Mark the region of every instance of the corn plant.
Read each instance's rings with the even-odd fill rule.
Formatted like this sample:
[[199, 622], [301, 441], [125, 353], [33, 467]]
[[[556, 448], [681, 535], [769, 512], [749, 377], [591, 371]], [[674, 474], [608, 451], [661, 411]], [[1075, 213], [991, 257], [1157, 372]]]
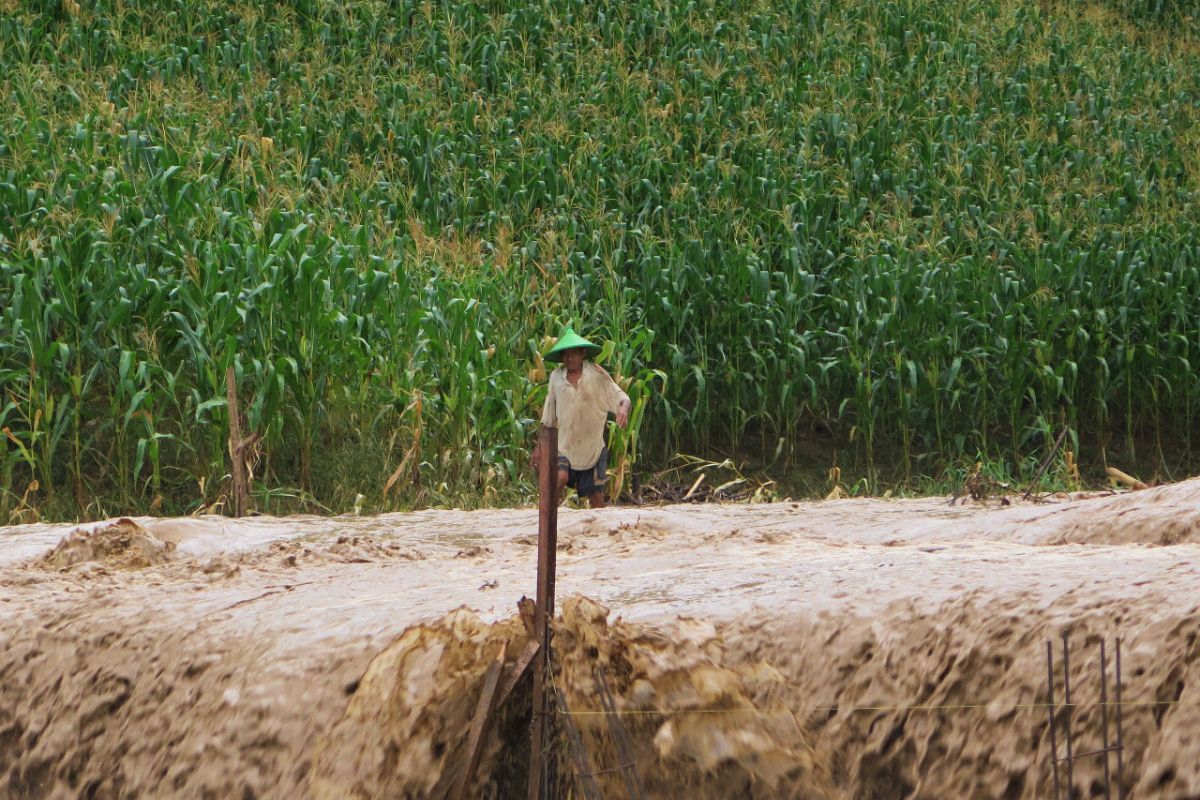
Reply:
[[1168, 0], [1111, 0], [1097, 4], [994, 0], [623, 3], [527, 0], [511, 3], [304, 0], [270, 6], [105, 0], [8, 4], [0, 24], [0, 512], [39, 503], [50, 514], [192, 511], [218, 502], [228, 475], [225, 371], [233, 365], [248, 429], [263, 437], [253, 485], [273, 508], [347, 509], [526, 500], [534, 488], [525, 461], [544, 392], [546, 339], [569, 319], [606, 344], [602, 360], [634, 398], [630, 430], [613, 434], [615, 485], [684, 453], [709, 461], [746, 463], [777, 478], [838, 465], [848, 486], [923, 486], [981, 460], [1014, 475], [1039, 460], [1062, 424], [1076, 433], [1072, 465], [1097, 474], [1108, 461], [1166, 475], [1194, 469], [1200, 337], [1200, 59], [1193, 7]]

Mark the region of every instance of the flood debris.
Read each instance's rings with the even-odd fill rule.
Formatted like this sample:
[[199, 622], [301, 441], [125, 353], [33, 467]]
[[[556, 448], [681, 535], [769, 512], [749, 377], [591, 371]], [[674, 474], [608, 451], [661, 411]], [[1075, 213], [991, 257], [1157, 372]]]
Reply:
[[835, 796], [826, 764], [806, 731], [802, 730], [788, 708], [777, 701], [785, 677], [767, 662], [732, 656], [712, 623], [683, 617], [659, 627], [610, 619], [610, 610], [588, 597], [574, 596], [565, 600], [555, 632], [555, 690], [562, 693], [576, 726], [582, 731], [604, 797], [625, 797], [620, 746], [610, 734], [595, 667], [602, 667], [635, 755], [635, 770], [647, 797], [673, 797], [685, 786], [689, 797], [699, 799], [749, 796], [767, 798], [822, 798]]
[[[569, 597], [554, 628], [553, 690], [561, 695], [596, 762], [596, 780], [606, 796], [619, 796], [624, 778], [610, 767], [619, 759], [617, 744], [609, 735], [595, 675], [597, 665], [610, 673], [612, 692], [634, 751], [642, 756], [635, 766], [647, 797], [669, 798], [683, 785], [694, 798], [758, 797], [821, 798], [834, 796], [827, 768], [789, 710], [772, 699], [784, 677], [767, 663], [728, 658], [713, 625], [685, 618], [662, 628], [609, 619], [609, 610], [589, 597]], [[489, 668], [499, 652], [511, 654], [510, 674], [531, 641], [519, 616], [492, 624], [461, 608], [431, 624], [412, 627], [373, 660], [352, 695], [345, 714], [321, 742], [311, 776], [312, 793], [318, 798], [449, 797], [472, 756], [470, 735]], [[492, 711], [491, 737], [483, 739], [475, 755], [471, 797], [512, 797], [524, 776], [515, 763], [527, 755], [529, 692], [527, 685], [514, 703], [504, 696]]]
[[135, 521], [123, 518], [93, 529], [79, 528], [63, 538], [54, 549], [34, 562], [35, 566], [42, 569], [69, 569], [78, 565], [95, 563], [109, 569], [126, 570], [137, 570], [171, 561], [174, 543], [161, 541]]
[[[320, 799], [411, 797], [446, 798], [456, 788], [457, 778], [467, 765], [469, 732], [486, 671], [499, 652], [521, 653], [530, 640], [518, 616], [491, 625], [467, 609], [459, 609], [435, 622], [410, 628], [371, 661], [341, 718], [319, 743], [310, 778], [312, 797]], [[495, 710], [492, 730], [501, 732], [485, 741], [477, 755], [480, 786], [466, 796], [501, 796], [522, 771], [516, 768], [522, 740], [528, 718], [528, 689], [522, 703], [507, 703]]]
[[1147, 484], [1132, 476], [1116, 467], [1108, 466], [1106, 472], [1114, 486], [1124, 485], [1133, 490], [1143, 490], [1149, 488]]

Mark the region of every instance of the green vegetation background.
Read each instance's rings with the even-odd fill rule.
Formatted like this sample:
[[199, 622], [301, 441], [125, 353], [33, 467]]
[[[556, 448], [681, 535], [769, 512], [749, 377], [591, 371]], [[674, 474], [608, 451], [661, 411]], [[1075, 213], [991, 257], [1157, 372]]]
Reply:
[[0, 1], [0, 519], [192, 511], [218, 503], [227, 485], [225, 366], [235, 365], [249, 429], [263, 434], [253, 477], [260, 509], [352, 509], [439, 503], [509, 502], [528, 496], [527, 453], [544, 389], [540, 354], [564, 320], [609, 344], [602, 360], [631, 389], [638, 443], [617, 437], [619, 479], [667, 465], [676, 452], [745, 461], [746, 468], [819, 491], [831, 465], [869, 491], [949, 484], [978, 458], [1002, 475], [1028, 476], [1062, 425], [1071, 428], [1068, 460], [1094, 472], [1106, 463], [1176, 477], [1194, 467], [1200, 347], [1200, 19], [1190, 3], [1150, 0], [675, 1], [516, 0], [219, 2], [215, 0]]

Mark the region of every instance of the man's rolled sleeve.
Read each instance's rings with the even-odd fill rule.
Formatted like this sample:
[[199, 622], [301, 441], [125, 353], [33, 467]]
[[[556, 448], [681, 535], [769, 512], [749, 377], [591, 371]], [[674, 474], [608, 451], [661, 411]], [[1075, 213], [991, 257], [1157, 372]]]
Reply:
[[624, 392], [616, 382], [610, 378], [609, 403], [608, 410], [614, 414], [618, 414], [622, 403], [626, 403], [630, 402], [628, 395]]

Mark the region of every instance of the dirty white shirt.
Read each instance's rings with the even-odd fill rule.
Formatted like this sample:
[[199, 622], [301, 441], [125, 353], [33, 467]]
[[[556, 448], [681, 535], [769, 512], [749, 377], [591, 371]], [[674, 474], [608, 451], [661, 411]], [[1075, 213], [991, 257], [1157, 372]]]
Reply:
[[573, 386], [568, 382], [566, 367], [558, 367], [551, 373], [548, 392], [542, 415], [542, 425], [558, 429], [558, 451], [565, 456], [574, 470], [587, 470], [596, 465], [604, 445], [604, 428], [608, 413], [616, 414], [622, 401], [629, 401], [628, 396], [612, 379], [604, 369], [589, 362], [585, 362], [578, 383]]

